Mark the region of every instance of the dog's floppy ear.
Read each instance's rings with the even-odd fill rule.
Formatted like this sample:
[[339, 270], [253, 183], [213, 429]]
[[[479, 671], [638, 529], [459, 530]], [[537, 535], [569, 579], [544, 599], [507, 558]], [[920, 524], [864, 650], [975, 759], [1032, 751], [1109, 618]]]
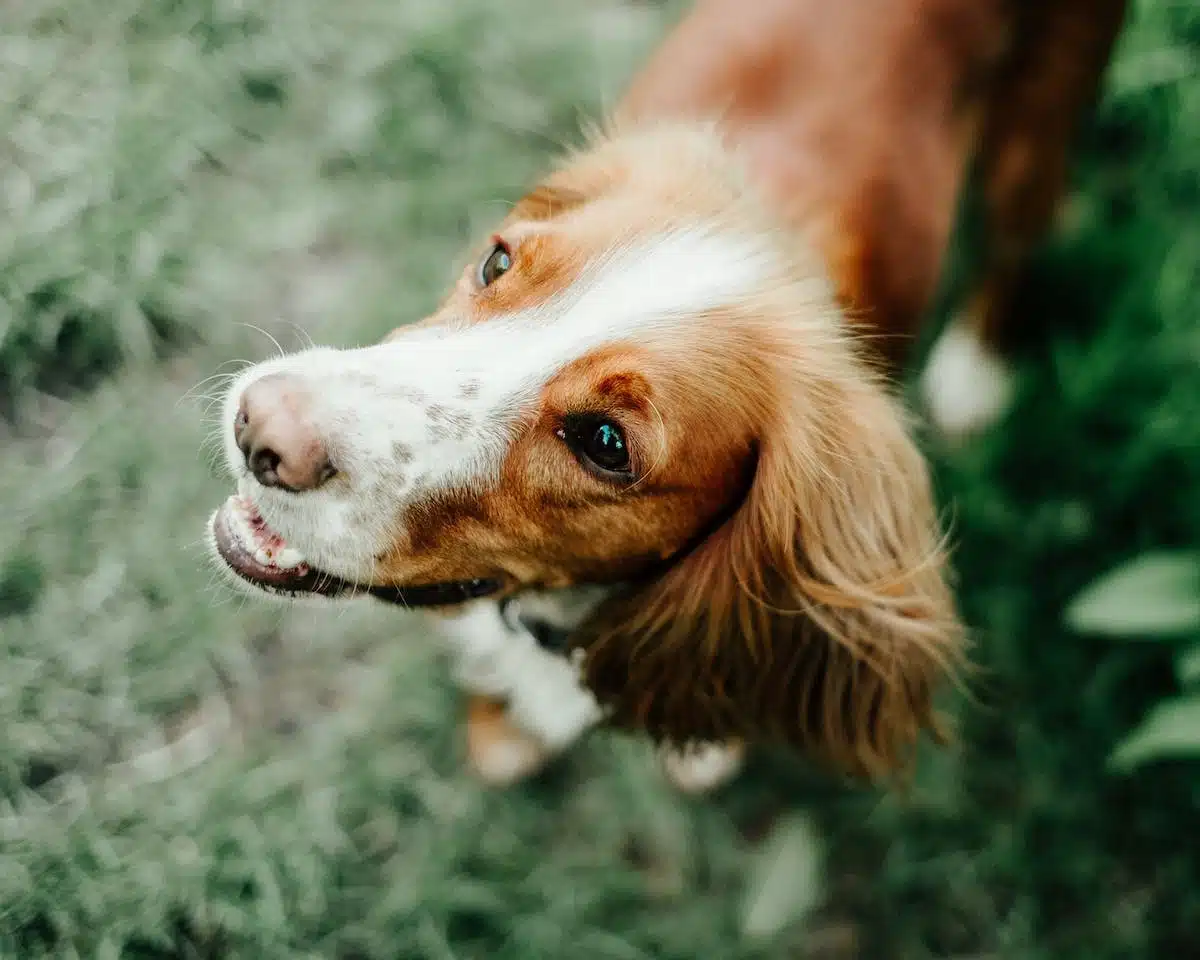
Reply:
[[852, 357], [842, 357], [823, 376], [799, 358], [775, 352], [775, 393], [760, 432], [756, 470], [745, 499], [719, 528], [652, 582], [616, 597], [600, 609], [578, 638], [585, 681], [611, 713], [614, 725], [642, 730], [659, 740], [678, 743], [738, 738], [788, 742], [854, 775], [881, 776], [904, 768], [923, 729], [943, 738], [932, 700], [939, 681], [961, 657], [962, 633], [945, 578], [945, 565], [925, 461], [911, 440], [898, 404]]

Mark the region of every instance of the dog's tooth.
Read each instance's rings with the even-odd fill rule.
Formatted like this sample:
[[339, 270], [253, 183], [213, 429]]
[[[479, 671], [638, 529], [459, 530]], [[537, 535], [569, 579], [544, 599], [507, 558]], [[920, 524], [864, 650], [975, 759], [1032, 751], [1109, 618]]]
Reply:
[[276, 565], [282, 568], [291, 569], [296, 567], [304, 563], [304, 559], [300, 552], [288, 546], [284, 546], [282, 550], [276, 555], [275, 560]]
[[249, 521], [242, 517], [237, 519], [237, 534], [243, 545], [248, 551], [256, 548], [257, 544], [257, 538], [253, 529], [250, 525]]
[[265, 567], [272, 565], [269, 553], [263, 549], [259, 548], [255, 550], [254, 555], [256, 562]]

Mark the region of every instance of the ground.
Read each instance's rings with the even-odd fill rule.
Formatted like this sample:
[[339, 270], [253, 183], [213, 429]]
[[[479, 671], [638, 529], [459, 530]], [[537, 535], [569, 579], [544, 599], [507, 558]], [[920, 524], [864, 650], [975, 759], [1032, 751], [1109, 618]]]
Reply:
[[393, 0], [29, 0], [0, 15], [0, 793], [0, 956], [337, 958], [1148, 957], [1180, 955], [1200, 924], [1196, 764], [1157, 763], [1126, 777], [1105, 770], [1108, 752], [1175, 681], [1163, 647], [1077, 637], [1061, 623], [1069, 598], [1111, 565], [1149, 548], [1200, 545], [1200, 353], [1194, 287], [1200, 275], [1200, 13], [1171, 0], [1137, 2], [1096, 122], [1088, 130], [1063, 228], [1043, 254], [1020, 310], [1030, 321], [1013, 416], [991, 434], [956, 450], [927, 442], [955, 539], [961, 604], [973, 628], [978, 666], [956, 749], [929, 753], [906, 797], [831, 782], [787, 757], [760, 757], [745, 780], [713, 799], [682, 799], [666, 788], [642, 743], [601, 734], [535, 783], [510, 792], [486, 792], [465, 776], [457, 703], [418, 625], [385, 608], [276, 607], [230, 595], [205, 565], [204, 518], [228, 490], [213, 462], [205, 405], [236, 362], [304, 342], [362, 343], [431, 309], [465, 241], [604, 106], [674, 13], [672, 7], [615, 0], [400, 2]]

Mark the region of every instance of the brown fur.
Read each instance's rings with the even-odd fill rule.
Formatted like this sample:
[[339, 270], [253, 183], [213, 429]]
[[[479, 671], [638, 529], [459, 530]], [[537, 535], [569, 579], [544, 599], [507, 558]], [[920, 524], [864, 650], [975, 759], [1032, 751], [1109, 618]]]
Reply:
[[1125, 15], [1128, 0], [1060, 0], [1054, 3], [1024, 4], [1016, 30], [1023, 41], [1014, 47], [992, 87], [979, 144], [979, 170], [987, 225], [981, 280], [972, 296], [972, 315], [986, 341], [1001, 350], [1009, 345], [1022, 318], [1012, 312], [1012, 298], [1027, 258], [1051, 224], [1068, 183], [1070, 150], [1079, 119], [1091, 107]]
[[[802, 329], [764, 310], [753, 325], [758, 337], [745, 339], [746, 361], [760, 372], [724, 399], [727, 408], [755, 410], [753, 478], [731, 517], [662, 575], [612, 602], [580, 636], [588, 684], [614, 712], [614, 722], [672, 742], [739, 738], [782, 741], [806, 748], [845, 770], [876, 776], [902, 765], [922, 728], [936, 728], [932, 700], [937, 681], [960, 660], [962, 635], [944, 579], [944, 566], [926, 468], [894, 403], [845, 342], [808, 343]], [[787, 317], [786, 292], [773, 307]], [[713, 369], [697, 363], [696, 378]]]
[[895, 370], [902, 364], [937, 286], [959, 199], [971, 165], [977, 162], [984, 182], [990, 239], [977, 298], [983, 331], [993, 342], [1002, 340], [1010, 292], [1028, 252], [1048, 227], [1065, 187], [1069, 147], [1084, 112], [1090, 107], [1124, 16], [1127, 0], [901, 0], [892, 3], [832, 2], [825, 0], [700, 0], [639, 73], [618, 110], [621, 117], [643, 123], [686, 117], [717, 120], [730, 141], [746, 152], [758, 183], [795, 226], [814, 232], [844, 305], [863, 323]]
[[[695, 538], [744, 490], [760, 413], [756, 408], [734, 413], [728, 404], [739, 383], [753, 381], [760, 371], [752, 364], [757, 352], [745, 346], [748, 326], [717, 317], [684, 318], [676, 335], [636, 344], [616, 344], [590, 353], [559, 371], [545, 386], [535, 406], [527, 410], [502, 470], [502, 481], [490, 490], [446, 494], [421, 506], [406, 527], [417, 532], [400, 540], [376, 565], [381, 577], [398, 584], [496, 576], [517, 587], [556, 587], [589, 582], [626, 582], [659, 567]], [[648, 236], [696, 217], [736, 219], [750, 229], [769, 230], [754, 200], [737, 179], [737, 167], [711, 134], [689, 127], [607, 137], [565, 165], [550, 181], [580, 200], [551, 219], [525, 221], [519, 204], [497, 233], [513, 248], [513, 269], [491, 288], [479, 290], [472, 265], [430, 323], [483, 322], [513, 309], [543, 301], [574, 281], [614, 244]], [[585, 471], [555, 433], [570, 413], [601, 411], [620, 416], [631, 449], [635, 481], [623, 487]], [[811, 262], [793, 275], [810, 277], [818, 267]], [[698, 328], [705, 328], [705, 348], [694, 343]], [[690, 380], [690, 370], [705, 371], [701, 381]], [[819, 306], [833, 316], [833, 307], [824, 299]]]

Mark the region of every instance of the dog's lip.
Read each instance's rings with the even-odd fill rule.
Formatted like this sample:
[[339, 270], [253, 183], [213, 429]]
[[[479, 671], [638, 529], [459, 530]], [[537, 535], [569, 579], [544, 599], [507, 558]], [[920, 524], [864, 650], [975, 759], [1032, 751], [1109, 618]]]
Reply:
[[239, 495], [228, 497], [212, 517], [211, 529], [216, 550], [233, 573], [255, 586], [278, 592], [325, 594], [333, 585], [333, 580], [315, 570], [268, 526], [251, 500]]
[[387, 602], [408, 607], [449, 606], [498, 593], [504, 588], [501, 578], [475, 578], [400, 587], [356, 584], [316, 569], [309, 564], [266, 524], [254, 503], [244, 496], [233, 495], [214, 513], [210, 526], [213, 540], [217, 553], [235, 575], [254, 586], [268, 592], [289, 596], [308, 594], [329, 597], [344, 595], [368, 595]]

